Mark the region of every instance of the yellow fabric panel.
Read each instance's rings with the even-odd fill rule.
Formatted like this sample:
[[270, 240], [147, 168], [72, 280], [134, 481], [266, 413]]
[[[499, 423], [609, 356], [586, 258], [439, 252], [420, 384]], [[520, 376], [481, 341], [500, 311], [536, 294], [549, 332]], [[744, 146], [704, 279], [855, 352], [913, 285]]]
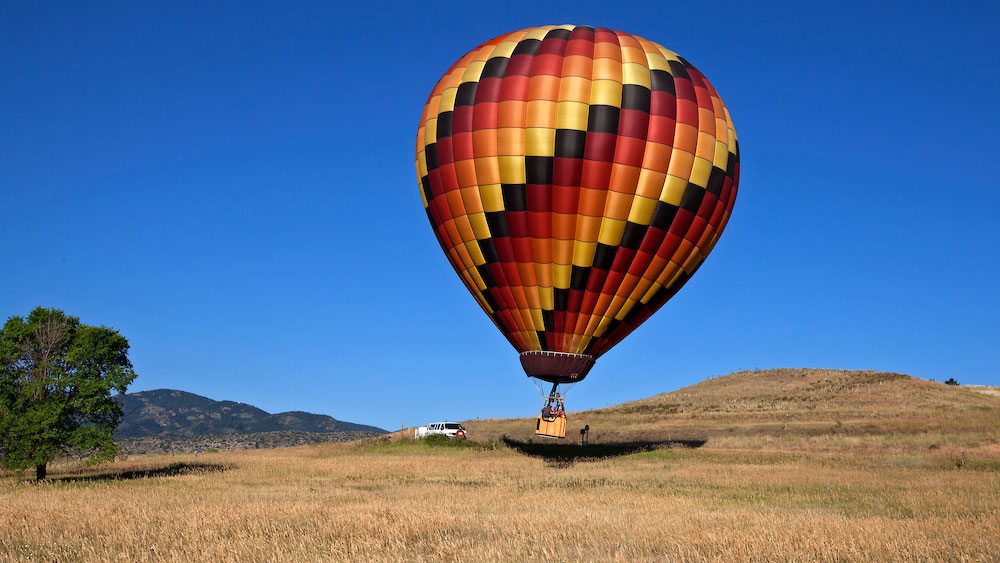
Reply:
[[514, 184], [521, 184], [525, 183], [525, 164], [523, 156], [508, 156], [502, 155], [497, 157], [499, 162], [501, 183]]
[[555, 129], [551, 128], [535, 127], [525, 129], [525, 156], [550, 156], [554, 155], [555, 134]]
[[484, 211], [489, 212], [502, 211], [504, 207], [501, 187], [499, 183], [494, 184], [484, 185], [480, 185], [480, 195], [483, 203]]
[[554, 283], [554, 287], [564, 289], [569, 288], [571, 276], [571, 264], [553, 264]]
[[622, 65], [622, 79], [623, 83], [628, 84], [640, 85], [647, 88], [651, 88], [650, 72], [647, 66], [637, 63], [626, 63]]
[[585, 103], [562, 101], [557, 104], [557, 122], [556, 127], [559, 129], [573, 129], [586, 132], [589, 113], [589, 106]]
[[530, 309], [530, 313], [532, 321], [533, 327], [542, 327], [540, 328], [535, 328], [535, 330], [544, 330], [544, 321], [542, 315], [542, 311], [538, 308], [534, 307]]
[[684, 179], [672, 175], [668, 175], [664, 184], [663, 190], [659, 199], [669, 204], [676, 206], [680, 205], [687, 182], [686, 178]]
[[428, 119], [425, 123], [425, 144], [429, 144], [436, 143], [437, 139], [436, 137], [437, 121], [437, 113], [435, 112], [433, 118]]
[[674, 52], [662, 46], [657, 44], [657, 47], [666, 60], [671, 61], [675, 61], [680, 62], [679, 56]]
[[463, 243], [473, 262], [477, 266], [485, 264], [485, 260], [475, 236], [471, 237], [473, 238], [468, 239]]
[[476, 213], [472, 213], [468, 215], [474, 234], [477, 239], [485, 239], [491, 236], [484, 213], [480, 212]]
[[590, 105], [607, 105], [617, 107], [621, 107], [622, 89], [622, 85], [619, 81], [598, 79], [591, 82], [590, 101]]
[[[464, 69], [463, 73], [462, 82], [477, 82], [479, 81], [488, 56], [487, 56], [479, 60], [471, 61], [468, 66]], [[492, 49], [488, 50], [483, 50], [482, 53], [492, 53]]]
[[726, 170], [729, 157], [729, 147], [724, 142], [716, 141], [715, 146], [715, 151], [713, 161], [713, 165], [723, 170]]
[[599, 338], [603, 336], [607, 328], [610, 324], [613, 318], [607, 317], [602, 317], [598, 324], [597, 328], [594, 332], [594, 336]]
[[633, 200], [627, 220], [630, 222], [641, 225], [649, 225], [653, 216], [658, 200], [649, 197], [637, 196]]
[[620, 321], [623, 320], [628, 313], [634, 306], [637, 302], [633, 299], [627, 298], [622, 305], [615, 316], [616, 319]]
[[639, 39], [639, 42], [645, 51], [646, 62], [650, 70], [661, 70], [669, 72], [670, 69], [667, 60], [660, 51], [658, 46], [644, 39]]
[[581, 267], [588, 267], [592, 265], [595, 252], [596, 252], [596, 242], [588, 242], [578, 241], [574, 244], [573, 265]]
[[546, 310], [554, 310], [554, 297], [553, 288], [550, 284], [539, 288], [539, 295], [541, 307]]
[[417, 170], [418, 178], [422, 178], [428, 174], [426, 163], [426, 157], [425, 150], [423, 149], [418, 152], [417, 157]]
[[649, 301], [662, 286], [654, 281], [640, 300], [640, 302], [647, 305]]
[[623, 220], [612, 219], [605, 217], [602, 221], [598, 242], [611, 246], [617, 246], [621, 242], [626, 222]]
[[457, 86], [453, 86], [442, 91], [441, 98], [438, 108], [438, 114], [448, 111], [452, 111], [455, 106], [455, 99], [457, 92]]
[[472, 284], [481, 292], [487, 290], [486, 285], [484, 281], [476, 268], [472, 268], [466, 271], [468, 276], [472, 278]]
[[712, 167], [712, 163], [704, 158], [696, 157], [694, 160], [690, 178], [690, 182], [702, 187], [707, 187]]

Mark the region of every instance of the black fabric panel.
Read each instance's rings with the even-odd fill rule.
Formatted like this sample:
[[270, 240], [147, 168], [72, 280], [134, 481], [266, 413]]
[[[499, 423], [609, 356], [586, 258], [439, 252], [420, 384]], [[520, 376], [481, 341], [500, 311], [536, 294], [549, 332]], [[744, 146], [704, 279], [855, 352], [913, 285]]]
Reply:
[[554, 331], [554, 311], [550, 310], [546, 310], [542, 309], [542, 314], [544, 326], [545, 331]]
[[437, 124], [437, 139], [441, 139], [452, 136], [453, 127], [452, 122], [453, 115], [453, 111], [447, 111], [439, 114]]
[[583, 158], [585, 149], [586, 137], [586, 132], [570, 129], [557, 129], [555, 135], [555, 142], [554, 153], [555, 157], [576, 158]]
[[553, 288], [555, 311], [565, 312], [568, 307], [568, 299], [569, 289]]
[[672, 94], [676, 93], [674, 82], [671, 74], [663, 70], [651, 70], [651, 85], [653, 91], [659, 91], [668, 92]]
[[478, 82], [463, 82], [458, 88], [456, 95], [455, 107], [469, 106], [474, 105], [475, 94]]
[[677, 61], [671, 61], [673, 60], [667, 62], [670, 66], [671, 74], [676, 78], [684, 78], [690, 80], [690, 76], [688, 73], [684, 64]]
[[643, 86], [639, 85], [625, 84], [622, 90], [622, 109], [636, 110], [649, 113], [650, 109], [651, 91]]
[[672, 205], [659, 200], [654, 211], [653, 217], [651, 221], [650, 226], [657, 228], [664, 231], [668, 231], [675, 217], [678, 207]]
[[593, 267], [602, 270], [610, 270], [612, 264], [618, 247], [606, 245], [602, 243], [598, 243], [595, 253]]
[[489, 212], [485, 213], [492, 238], [497, 238], [510, 237], [509, 228], [507, 224], [506, 217], [503, 211], [496, 212]]
[[488, 60], [484, 66], [480, 80], [488, 78], [503, 78], [509, 58], [503, 57], [495, 57]]
[[[481, 293], [484, 299], [493, 311], [497, 311], [499, 308], [495, 299], [491, 294], [489, 290], [482, 292]], [[502, 326], [502, 323], [500, 323], [498, 318], [493, 317], [498, 325]]]
[[491, 288], [497, 285], [486, 264], [476, 266], [477, 271], [482, 278], [487, 288]]
[[429, 180], [429, 176], [425, 175], [421, 178], [421, 184], [425, 199], [429, 204], [433, 199], [432, 189]]
[[548, 31], [544, 39], [561, 39], [568, 40], [570, 34], [570, 30], [564, 29], [553, 29]]
[[638, 224], [631, 222], [627, 222], [623, 234], [622, 240], [620, 246], [629, 249], [635, 250], [640, 247], [645, 234], [648, 229], [647, 226]]
[[526, 183], [534, 185], [549, 185], [552, 183], [553, 171], [553, 157], [543, 156], [525, 156], [526, 179]]
[[717, 167], [713, 167], [710, 174], [710, 176], [706, 190], [718, 196], [721, 192], [726, 175], [725, 171]]
[[436, 143], [432, 143], [425, 146], [425, 159], [428, 171], [430, 171], [438, 168], [437, 150]]
[[491, 239], [479, 239], [477, 242], [487, 264], [488, 263], [495, 263], [499, 262], [499, 257], [495, 245]]
[[543, 351], [550, 351], [546, 340], [545, 331], [535, 331], [538, 338], [540, 346]]
[[534, 56], [537, 52], [541, 44], [541, 41], [537, 39], [524, 39], [518, 43], [513, 51], [511, 56], [522, 55], [527, 55]]
[[575, 290], [582, 290], [586, 289], [590, 268], [573, 265], [571, 271], [571, 276], [570, 289]]
[[688, 184], [683, 195], [680, 207], [689, 211], [696, 213], [700, 205], [705, 193], [705, 189], [693, 183], [688, 183]]
[[506, 211], [526, 211], [526, 186], [523, 184], [502, 184], [501, 186], [504, 205]]
[[588, 120], [588, 131], [606, 133], [616, 134], [618, 130], [618, 125], [620, 110], [618, 107], [603, 105], [591, 105]]

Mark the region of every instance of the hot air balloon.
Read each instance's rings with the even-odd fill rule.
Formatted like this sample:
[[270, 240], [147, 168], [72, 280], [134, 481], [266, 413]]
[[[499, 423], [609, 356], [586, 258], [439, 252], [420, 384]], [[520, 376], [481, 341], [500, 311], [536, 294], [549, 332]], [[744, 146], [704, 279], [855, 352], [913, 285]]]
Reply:
[[[416, 167], [423, 204], [440, 246], [474, 298], [516, 350], [527, 375], [553, 384], [548, 405], [561, 410], [555, 387], [584, 379], [599, 358], [668, 301], [695, 273], [718, 240], [730, 216], [736, 196], [739, 173], [739, 150], [733, 123], [718, 93], [701, 72], [680, 56], [652, 41], [611, 29], [567, 25], [534, 27], [502, 35], [473, 49], [452, 65], [432, 90], [421, 117], [416, 142]], [[540, 421], [536, 428], [541, 435], [560, 435], [558, 426], [544, 430]]]

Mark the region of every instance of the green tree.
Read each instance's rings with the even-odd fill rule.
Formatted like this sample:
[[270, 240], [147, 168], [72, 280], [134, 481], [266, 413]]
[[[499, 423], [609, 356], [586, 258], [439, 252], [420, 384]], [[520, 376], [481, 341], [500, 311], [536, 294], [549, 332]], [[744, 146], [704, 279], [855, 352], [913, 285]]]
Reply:
[[45, 479], [47, 464], [58, 456], [70, 451], [87, 455], [90, 462], [112, 459], [118, 449], [111, 438], [122, 416], [121, 406], [112, 398], [112, 391], [123, 393], [136, 376], [127, 355], [129, 348], [128, 340], [112, 328], [89, 326], [59, 310], [37, 307], [25, 318], [15, 316], [9, 318], [0, 330], [0, 463], [7, 468], [19, 471], [35, 466], [37, 480]]

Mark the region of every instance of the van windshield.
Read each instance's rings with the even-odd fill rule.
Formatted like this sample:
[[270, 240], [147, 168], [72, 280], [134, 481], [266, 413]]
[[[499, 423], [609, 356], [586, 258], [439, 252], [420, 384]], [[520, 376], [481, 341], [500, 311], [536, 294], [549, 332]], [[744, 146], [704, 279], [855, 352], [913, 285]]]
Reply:
[[454, 423], [447, 423], [449, 424], [445, 424], [445, 428], [448, 429], [453, 429], [457, 430], [462, 428], [460, 424]]

